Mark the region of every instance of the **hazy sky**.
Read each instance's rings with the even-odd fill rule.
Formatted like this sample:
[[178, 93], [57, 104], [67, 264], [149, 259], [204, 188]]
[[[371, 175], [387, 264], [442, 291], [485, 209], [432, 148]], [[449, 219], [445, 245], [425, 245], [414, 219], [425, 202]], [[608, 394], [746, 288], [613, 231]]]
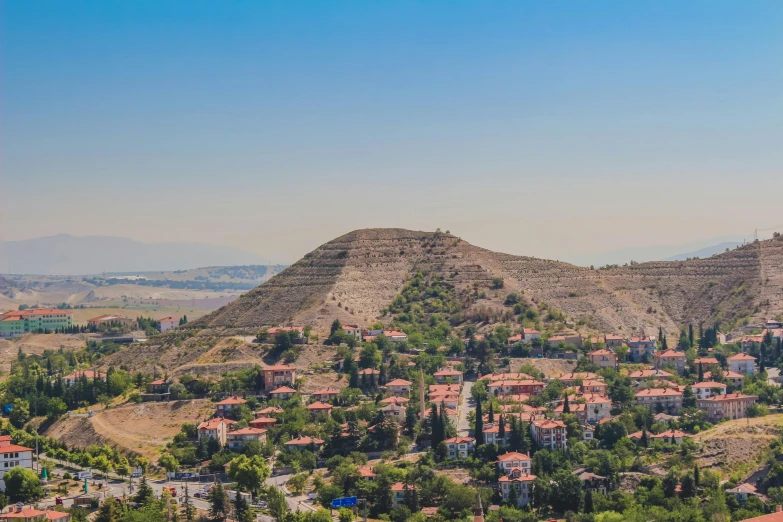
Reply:
[[147, 241], [196, 241], [237, 246], [286, 263], [339, 234], [364, 227], [444, 228], [479, 246], [512, 253], [571, 260], [595, 252], [730, 236], [751, 237], [753, 229], [783, 224], [783, 1], [553, 2], [373, 1], [40, 1], [8, 0], [2, 3], [2, 83], [0, 87], [0, 240], [20, 239], [58, 233], [116, 235]]

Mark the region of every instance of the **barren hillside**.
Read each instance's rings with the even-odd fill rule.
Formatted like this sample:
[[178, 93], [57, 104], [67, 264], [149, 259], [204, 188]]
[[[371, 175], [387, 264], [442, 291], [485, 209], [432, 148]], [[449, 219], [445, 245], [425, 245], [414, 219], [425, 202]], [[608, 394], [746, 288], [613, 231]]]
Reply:
[[286, 323], [311, 324], [317, 329], [324, 329], [336, 316], [342, 321], [366, 325], [382, 318], [381, 312], [401, 289], [406, 278], [418, 269], [434, 272], [465, 291], [477, 286], [488, 288], [493, 277], [503, 277], [505, 284], [504, 290], [489, 293], [487, 305], [510, 292], [523, 292], [527, 298], [560, 309], [574, 322], [582, 320], [601, 330], [629, 333], [642, 331], [655, 332], [659, 325], [672, 332], [684, 323], [730, 319], [737, 315], [772, 316], [783, 311], [783, 241], [770, 240], [701, 260], [645, 263], [611, 269], [593, 270], [559, 262], [492, 252], [469, 244], [451, 235], [393, 229], [370, 229], [351, 232], [321, 246], [287, 269], [233, 303], [194, 323], [195, 328], [224, 328], [254, 331], [262, 326]]

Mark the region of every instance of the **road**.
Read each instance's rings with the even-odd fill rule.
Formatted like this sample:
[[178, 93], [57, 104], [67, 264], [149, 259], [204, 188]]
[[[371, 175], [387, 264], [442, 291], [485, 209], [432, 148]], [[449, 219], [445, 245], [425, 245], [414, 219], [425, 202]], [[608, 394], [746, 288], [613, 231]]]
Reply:
[[459, 436], [469, 436], [471, 428], [468, 418], [468, 413], [475, 408], [475, 402], [472, 396], [472, 388], [474, 384], [473, 382], [464, 381], [460, 395], [460, 401], [458, 407], [458, 415], [457, 430]]

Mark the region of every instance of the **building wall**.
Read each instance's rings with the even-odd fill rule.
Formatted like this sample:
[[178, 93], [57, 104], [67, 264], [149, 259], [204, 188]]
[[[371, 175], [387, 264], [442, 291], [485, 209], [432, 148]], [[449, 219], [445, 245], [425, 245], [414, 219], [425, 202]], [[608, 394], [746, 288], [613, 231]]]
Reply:
[[32, 469], [32, 451], [16, 452], [2, 452], [4, 448], [0, 447], [0, 474], [0, 491], [5, 491], [5, 484], [3, 480], [4, 474], [11, 469], [18, 466], [23, 468]]

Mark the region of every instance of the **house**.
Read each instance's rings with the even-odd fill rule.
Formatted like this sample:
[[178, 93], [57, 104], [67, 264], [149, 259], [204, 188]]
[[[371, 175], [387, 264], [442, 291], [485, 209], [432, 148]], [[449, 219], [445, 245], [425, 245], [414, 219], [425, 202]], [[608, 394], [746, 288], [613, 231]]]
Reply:
[[483, 426], [482, 432], [485, 444], [494, 444], [507, 445], [510, 435], [509, 425], [506, 425], [504, 435], [501, 439], [499, 431], [499, 424], [497, 423], [488, 423]]
[[581, 385], [580, 390], [582, 394], [595, 394], [602, 395], [606, 396], [607, 392], [607, 385], [604, 381], [594, 380], [584, 380]]
[[783, 522], [783, 506], [779, 505], [775, 505], [775, 512], [769, 514], [751, 518], [745, 519], [745, 522]]
[[226, 417], [234, 407], [242, 405], [247, 403], [246, 400], [237, 396], [233, 396], [225, 399], [221, 401], [216, 404], [216, 408], [215, 417]]
[[345, 324], [340, 327], [346, 332], [346, 334], [354, 337], [358, 341], [360, 341], [362, 336], [362, 332], [358, 325], [353, 325]]
[[721, 383], [712, 381], [706, 381], [692, 385], [692, 389], [696, 395], [696, 399], [705, 399], [715, 395], [725, 395], [727, 390], [727, 386]]
[[383, 404], [391, 404], [404, 405], [409, 403], [410, 399], [405, 397], [392, 396], [381, 400], [380, 403]]
[[595, 430], [592, 426], [587, 425], [581, 427], [582, 433], [582, 442], [590, 442], [594, 440]]
[[448, 367], [449, 368], [444, 368], [434, 373], [435, 381], [442, 384], [449, 383], [455, 383], [462, 384], [463, 380], [463, 373], [452, 368]]
[[0, 438], [0, 455], [2, 462], [2, 467], [0, 467], [0, 491], [5, 491], [5, 484], [3, 480], [4, 474], [11, 469], [17, 467], [21, 467], [32, 470], [33, 449], [18, 445], [12, 443], [11, 437], [3, 434]]
[[286, 400], [291, 399], [298, 391], [287, 386], [282, 386], [269, 392], [269, 397], [273, 399], [277, 399]]
[[701, 366], [703, 371], [709, 370], [720, 365], [719, 361], [713, 357], [700, 357], [693, 360], [694, 367], [697, 369]]
[[275, 406], [269, 406], [253, 414], [257, 417], [255, 418], [266, 417], [270, 417], [274, 415], [279, 415], [284, 413], [283, 407]]
[[[729, 371], [725, 370], [721, 372], [723, 379], [727, 381], [734, 386], [741, 386], [744, 382], [744, 375], [735, 371]], [[713, 376], [713, 373], [708, 371], [709, 372], [704, 372], [704, 380], [712, 380]]]
[[297, 378], [295, 366], [285, 365], [274, 365], [261, 368], [264, 379], [265, 390], [269, 390], [279, 386], [295, 384]]
[[500, 472], [509, 476], [514, 469], [520, 469], [523, 474], [529, 474], [531, 469], [531, 459], [529, 455], [517, 452], [509, 452], [502, 455], [498, 456], [497, 465]]
[[604, 344], [605, 348], [610, 349], [622, 347], [626, 343], [625, 339], [621, 336], [616, 334], [611, 334], [609, 335], [605, 335], [603, 339]]
[[403, 343], [408, 341], [408, 336], [404, 332], [393, 330], [368, 330], [362, 339], [365, 342], [372, 342], [377, 335], [382, 335], [391, 342], [396, 343]]
[[80, 370], [62, 377], [62, 381], [64, 385], [70, 387], [75, 385], [83, 378], [89, 381], [100, 380], [106, 380], [106, 374], [95, 370]]
[[405, 502], [405, 495], [406, 491], [410, 493], [416, 489], [415, 486], [397, 482], [391, 486], [392, 498], [392, 503], [393, 507], [397, 507], [403, 505]]
[[743, 353], [744, 354], [739, 354], [733, 355], [727, 358], [727, 361], [730, 371], [736, 372], [742, 374], [751, 374], [755, 373], [756, 358]]
[[284, 444], [288, 452], [294, 449], [302, 450], [307, 449], [315, 449], [316, 451], [320, 450], [324, 443], [324, 440], [318, 438], [306, 436], [302, 436], [289, 440]]
[[248, 427], [233, 431], [227, 433], [227, 446], [229, 449], [242, 451], [246, 443], [253, 441], [260, 442], [266, 442], [266, 430], [264, 429], [253, 427]]
[[746, 483], [743, 483], [733, 488], [727, 489], [724, 491], [728, 494], [732, 494], [740, 505], [744, 504], [750, 496], [762, 497], [763, 496], [759, 493], [754, 485]]
[[753, 336], [747, 336], [743, 337], [740, 341], [740, 345], [742, 353], [747, 353], [754, 350], [754, 346], [755, 347], [759, 345], [763, 342], [763, 335], [757, 335]]
[[375, 472], [373, 471], [371, 467], [365, 466], [360, 466], [358, 469], [360, 477], [365, 480], [374, 481], [377, 476]]
[[455, 437], [444, 440], [445, 446], [446, 444], [448, 458], [461, 460], [467, 458], [473, 450], [474, 448], [475, 439], [470, 437]]
[[679, 416], [667, 415], [669, 414], [663, 413], [659, 413], [653, 416], [655, 422], [660, 422], [665, 424], [669, 424], [670, 422], [675, 420], [679, 420]]
[[159, 326], [159, 332], [163, 333], [171, 329], [178, 327], [180, 323], [180, 318], [166, 317], [158, 320]]
[[561, 421], [555, 420], [544, 419], [533, 421], [530, 426], [532, 437], [539, 448], [547, 448], [552, 450], [559, 449], [565, 450], [567, 446], [566, 425]]
[[595, 394], [582, 395], [585, 401], [585, 416], [582, 420], [582, 423], [595, 424], [601, 420], [611, 417], [612, 401], [603, 395]]
[[571, 372], [562, 375], [556, 379], [560, 380], [565, 386], [574, 386], [579, 385], [582, 381], [587, 380], [600, 380], [602, 377], [592, 372]]
[[322, 419], [329, 418], [333, 407], [332, 405], [320, 402], [316, 402], [306, 406], [306, 408], [310, 413], [312, 419], [317, 420]]
[[629, 376], [633, 380], [638, 382], [643, 380], [652, 379], [657, 379], [672, 380], [674, 377], [674, 375], [666, 371], [657, 369], [650, 369], [646, 370], [638, 370], [630, 373]]
[[5, 513], [0, 513], [0, 522], [19, 522], [30, 521], [53, 522], [69, 522], [71, 517], [69, 513], [53, 510], [49, 510], [43, 511], [32, 507], [26, 508], [21, 504], [17, 504], [9, 507], [9, 511]]
[[429, 393], [447, 392], [451, 392], [458, 395], [460, 391], [460, 386], [455, 384], [447, 385], [449, 384], [436, 384], [432, 385], [429, 385], [428, 389]]
[[540, 394], [546, 385], [544, 383], [536, 380], [508, 380], [506, 381], [498, 381], [490, 382], [487, 386], [488, 392], [497, 395], [521, 394], [536, 395]]
[[669, 349], [661, 353], [655, 353], [653, 357], [654, 365], [656, 369], [673, 368], [681, 375], [685, 370], [686, 362], [686, 357], [685, 353]]
[[277, 419], [268, 417], [258, 417], [248, 423], [249, 426], [253, 428], [265, 429], [277, 423]]
[[588, 357], [590, 361], [602, 368], [617, 368], [617, 355], [612, 351], [608, 349], [600, 349], [588, 353]]
[[582, 487], [583, 491], [590, 491], [594, 493], [606, 494], [609, 488], [609, 478], [586, 471], [583, 469], [577, 469], [572, 473], [579, 478], [582, 483]]
[[692, 436], [679, 430], [667, 430], [663, 432], [658, 434], [649, 434], [648, 432], [648, 437], [652, 440], [661, 440], [668, 443], [673, 443], [677, 445], [682, 444], [684, 438], [691, 438]]
[[209, 439], [211, 438], [217, 440], [221, 445], [225, 445], [227, 440], [227, 434], [234, 421], [228, 420], [221, 417], [217, 417], [201, 423], [197, 428], [197, 434], [199, 441], [203, 438]]
[[498, 481], [499, 490], [504, 500], [508, 499], [512, 487], [516, 489], [518, 501], [518, 507], [522, 507], [528, 504], [532, 499], [532, 485], [536, 478], [536, 475], [524, 474], [521, 470], [517, 469], [511, 472], [511, 474], [502, 476]]
[[107, 326], [121, 325], [124, 326], [131, 326], [135, 325], [137, 321], [135, 319], [125, 316], [113, 314], [104, 314], [88, 320], [88, 326], [96, 328]]
[[168, 385], [165, 380], [161, 379], [150, 382], [150, 393], [167, 393]]
[[406, 418], [407, 410], [405, 406], [401, 404], [387, 404], [378, 410], [383, 413], [386, 418], [390, 418], [396, 420], [400, 423], [404, 423]]
[[657, 350], [657, 343], [654, 337], [642, 336], [633, 336], [628, 342], [629, 351], [628, 356], [633, 362], [641, 362], [652, 359]]
[[311, 394], [312, 398], [318, 401], [327, 402], [325, 401], [330, 401], [340, 395], [340, 391], [336, 388], [330, 387], [325, 387]]
[[738, 393], [731, 394], [717, 395], [697, 401], [697, 408], [707, 411], [707, 417], [710, 422], [716, 422], [725, 418], [732, 419], [747, 418], [747, 411], [750, 405], [754, 404], [759, 397], [754, 396], [750, 396]]
[[429, 394], [428, 398], [428, 402], [435, 404], [439, 406], [442, 404], [448, 408], [457, 408], [459, 401], [459, 395], [452, 392], [437, 392]]
[[[484, 376], [480, 377], [480, 380], [487, 380], [490, 382], [510, 380], [534, 380], [533, 376], [523, 373], [497, 373], [495, 374], [488, 374]], [[459, 391], [458, 387], [456, 391]]]
[[575, 346], [579, 349], [582, 345], [583, 341], [581, 335], [555, 335], [548, 338], [548, 344], [550, 348], [557, 348], [561, 343], [568, 344]]
[[682, 407], [682, 393], [677, 386], [674, 388], [649, 388], [636, 392], [636, 400], [639, 405], [644, 405], [656, 411], [660, 411], [672, 414], [678, 414]]
[[438, 515], [438, 509], [439, 508], [430, 506], [428, 507], [424, 507], [421, 509], [421, 513], [428, 519]]
[[289, 326], [285, 327], [279, 326], [277, 327], [269, 328], [266, 333], [268, 338], [274, 338], [280, 333], [287, 333], [291, 338], [292, 342], [299, 344], [304, 344], [308, 341], [305, 335], [304, 336], [305, 326]]
[[408, 396], [410, 393], [410, 389], [413, 382], [402, 379], [394, 379], [386, 384], [386, 387], [389, 392], [396, 396]]
[[28, 333], [41, 331], [44, 332], [51, 332], [60, 329], [73, 327], [73, 313], [68, 310], [35, 308], [22, 311], [12, 311], [0, 314], [0, 338], [8, 338], [17, 337]]
[[541, 332], [537, 330], [530, 328], [524, 328], [520, 333], [510, 337], [507, 340], [507, 344], [512, 345], [518, 343], [529, 343], [536, 339], [541, 339]]

